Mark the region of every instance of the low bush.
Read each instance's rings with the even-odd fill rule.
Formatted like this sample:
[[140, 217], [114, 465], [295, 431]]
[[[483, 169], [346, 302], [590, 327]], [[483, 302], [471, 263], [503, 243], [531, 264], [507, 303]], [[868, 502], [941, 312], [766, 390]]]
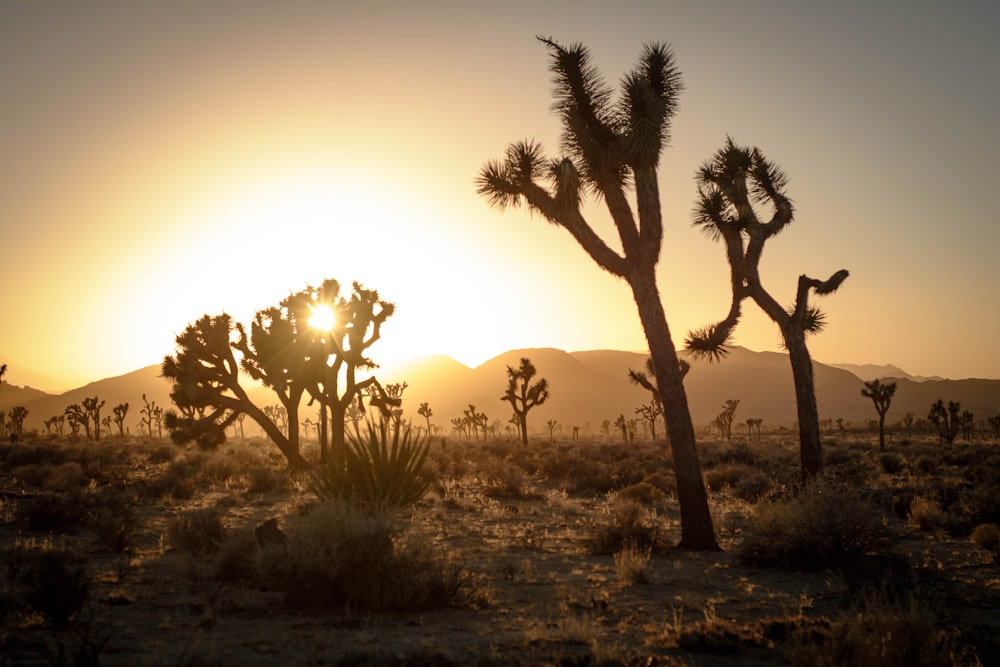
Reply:
[[614, 563], [618, 581], [626, 586], [649, 583], [649, 566], [652, 553], [650, 547], [642, 548], [632, 545], [628, 545], [614, 553]]
[[458, 601], [467, 592], [471, 579], [463, 569], [440, 558], [415, 535], [402, 535], [400, 522], [385, 512], [373, 511], [342, 502], [325, 502], [290, 526], [287, 543], [266, 546], [258, 555], [258, 570], [261, 582], [269, 588], [283, 591], [289, 604], [298, 607], [331, 607], [338, 606], [375, 611], [415, 611], [448, 605]]
[[799, 495], [757, 505], [738, 549], [739, 558], [744, 562], [756, 565], [809, 568], [834, 564], [850, 558], [862, 557], [869, 553], [882, 551], [889, 545], [892, 535], [881, 514], [855, 489], [827, 481], [818, 480], [805, 487]]
[[195, 557], [203, 556], [217, 551], [226, 537], [226, 531], [219, 511], [213, 508], [208, 508], [188, 512], [175, 517], [168, 525], [168, 538], [171, 545], [175, 548]]
[[911, 501], [907, 518], [911, 525], [921, 530], [937, 530], [945, 528], [948, 523], [948, 515], [942, 510], [939, 501], [921, 496], [915, 496]]
[[1000, 560], [1000, 527], [992, 523], [978, 525], [973, 531], [970, 538], [971, 542], [977, 546], [991, 553], [995, 560]]
[[640, 502], [630, 498], [617, 497], [612, 500], [605, 521], [595, 524], [587, 541], [590, 552], [596, 554], [612, 554], [628, 547], [638, 549], [652, 549], [658, 546], [658, 532], [655, 523], [655, 514]]
[[885, 474], [895, 474], [901, 472], [904, 467], [904, 462], [901, 456], [895, 453], [885, 452], [879, 455], [878, 460], [880, 468]]

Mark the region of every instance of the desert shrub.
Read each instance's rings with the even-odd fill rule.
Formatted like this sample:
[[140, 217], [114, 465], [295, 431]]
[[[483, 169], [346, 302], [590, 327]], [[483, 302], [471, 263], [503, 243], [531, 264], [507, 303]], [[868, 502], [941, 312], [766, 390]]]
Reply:
[[879, 465], [882, 471], [887, 474], [895, 474], [903, 470], [904, 464], [902, 457], [895, 453], [889, 452], [884, 452], [879, 455], [878, 459]]
[[913, 462], [914, 467], [924, 474], [929, 474], [935, 471], [938, 466], [937, 461], [934, 457], [924, 454], [916, 457]]
[[1000, 483], [989, 483], [963, 489], [961, 493], [961, 503], [970, 520], [975, 523], [1000, 523]]
[[83, 497], [78, 495], [68, 496], [56, 495], [45, 498], [25, 500], [19, 502], [15, 515], [17, 520], [25, 529], [32, 531], [58, 533], [76, 533], [85, 517], [87, 509], [87, 505]]
[[57, 444], [49, 443], [45, 444], [14, 444], [4, 448], [4, 459], [8, 468], [15, 468], [28, 465], [59, 465], [66, 461], [66, 454], [64, 449]]
[[153, 480], [149, 490], [155, 495], [164, 496], [168, 495], [177, 500], [187, 500], [193, 496], [198, 482], [198, 477], [200, 470], [200, 465], [197, 461], [185, 459], [178, 459], [171, 462], [163, 474]]
[[595, 523], [587, 540], [587, 546], [592, 554], [612, 554], [627, 547], [642, 549], [651, 549], [657, 547], [657, 529], [655, 523], [655, 514], [638, 501], [628, 498], [615, 497], [611, 502], [605, 521]]
[[754, 503], [771, 491], [773, 483], [770, 477], [763, 473], [756, 471], [751, 471], [748, 475], [737, 482], [734, 488], [734, 492], [737, 497], [750, 503]]
[[37, 463], [28, 463], [17, 467], [13, 469], [12, 474], [13, 478], [23, 486], [33, 488], [41, 488], [45, 483], [53, 469], [52, 465]]
[[283, 591], [289, 604], [298, 607], [346, 606], [371, 610], [415, 611], [453, 603], [462, 596], [471, 580], [463, 569], [441, 559], [416, 536], [401, 536], [401, 524], [388, 513], [370, 510], [341, 502], [324, 502], [291, 526], [287, 543], [268, 545], [258, 555], [258, 570], [262, 582], [271, 588]]
[[26, 562], [26, 567], [19, 572], [20, 583], [24, 586], [26, 599], [31, 608], [43, 616], [48, 623], [56, 632], [66, 630], [74, 616], [79, 612], [87, 598], [89, 592], [90, 582], [85, 569], [70, 552], [52, 549], [44, 549], [32, 555]]
[[719, 491], [725, 487], [735, 488], [739, 482], [755, 472], [753, 469], [745, 465], [739, 464], [730, 464], [708, 470], [704, 474], [705, 481], [711, 491]]
[[846, 559], [861, 557], [869, 553], [882, 551], [890, 542], [891, 534], [881, 515], [857, 490], [828, 481], [818, 480], [805, 487], [799, 495], [757, 505], [738, 549], [739, 558], [746, 563], [767, 566], [802, 567], [806, 568], [838, 563]]
[[78, 490], [87, 484], [87, 479], [80, 464], [76, 462], [66, 462], [52, 469], [44, 485], [47, 490], [59, 493], [69, 492]]
[[171, 545], [175, 548], [195, 557], [203, 556], [216, 551], [225, 539], [226, 531], [219, 511], [213, 508], [189, 511], [175, 517], [168, 523], [168, 538]]
[[630, 586], [649, 582], [649, 566], [652, 553], [650, 547], [642, 548], [630, 544], [615, 552], [614, 557], [615, 570], [619, 582], [626, 586]]
[[718, 452], [718, 459], [720, 463], [727, 464], [751, 465], [757, 460], [758, 456], [749, 446], [746, 442], [736, 442], [730, 444]]
[[954, 651], [952, 638], [936, 625], [934, 612], [914, 599], [901, 603], [868, 602], [861, 610], [851, 610], [825, 628], [818, 628], [815, 632], [794, 637], [789, 655], [790, 662], [795, 666], [824, 667], [950, 667], [963, 664], [976, 664], [964, 660]]
[[908, 516], [908, 520], [911, 525], [922, 530], [938, 530], [947, 526], [948, 516], [941, 508], [940, 503], [936, 500], [921, 496], [917, 496], [911, 499]]
[[275, 470], [267, 467], [252, 467], [248, 473], [247, 486], [246, 493], [257, 494], [264, 494], [286, 489], [288, 485], [288, 475], [286, 471]]
[[257, 573], [256, 557], [258, 552], [258, 541], [253, 532], [249, 530], [237, 530], [225, 536], [219, 545], [214, 558], [214, 572], [217, 579], [224, 582], [255, 582]]
[[119, 496], [110, 496], [102, 501], [101, 505], [89, 513], [89, 523], [95, 532], [99, 543], [114, 553], [124, 553], [128, 548], [133, 537], [135, 528], [135, 516], [126, 498]]
[[664, 499], [665, 495], [662, 490], [647, 481], [641, 482], [624, 487], [617, 492], [620, 498], [631, 499], [635, 500], [645, 505], [651, 505]]
[[676, 490], [676, 478], [671, 474], [666, 474], [662, 471], [658, 470], [654, 470], [645, 477], [642, 481], [649, 484], [663, 492], [666, 495], [674, 494]]
[[172, 443], [164, 442], [160, 442], [157, 446], [150, 450], [147, 456], [147, 461], [153, 464], [166, 463], [174, 460], [179, 450], [177, 446]]
[[492, 497], [511, 498], [521, 498], [527, 496], [528, 477], [522, 468], [506, 460], [495, 460], [486, 462], [483, 469], [486, 485], [486, 494]]
[[829, 447], [824, 450], [824, 465], [828, 467], [831, 466], [839, 466], [849, 464], [853, 462], [857, 459], [857, 455], [849, 449], [841, 447]]
[[595, 495], [609, 492], [617, 488], [617, 483], [608, 464], [600, 461], [581, 456], [577, 453], [572, 453], [563, 457], [553, 453], [542, 461], [541, 470], [544, 476], [550, 481], [558, 485], [562, 490], [575, 495]]
[[970, 538], [971, 542], [977, 546], [991, 553], [995, 560], [1000, 558], [1000, 527], [993, 523], [979, 524], [973, 531]]
[[428, 439], [413, 435], [409, 429], [391, 428], [386, 423], [374, 424], [368, 421], [365, 434], [356, 433], [349, 436], [343, 461], [330, 460], [320, 466], [314, 476], [314, 488], [318, 496], [327, 500], [338, 499], [361, 504], [376, 510], [402, 509], [421, 501], [433, 480], [424, 466], [428, 451]]

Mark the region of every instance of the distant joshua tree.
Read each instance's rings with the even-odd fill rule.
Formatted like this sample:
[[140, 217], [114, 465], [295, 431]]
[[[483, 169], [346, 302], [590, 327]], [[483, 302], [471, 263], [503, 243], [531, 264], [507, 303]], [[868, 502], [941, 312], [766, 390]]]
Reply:
[[[99, 441], [101, 434], [101, 425], [100, 414], [101, 408], [105, 405], [106, 401], [101, 400], [97, 396], [90, 398], [83, 398], [82, 404], [87, 416], [92, 422], [94, 427], [93, 434], [95, 441]], [[89, 436], [89, 428], [88, 433]]]
[[620, 414], [616, 420], [614, 425], [620, 430], [623, 442], [628, 442], [627, 431], [627, 422], [623, 414]]
[[422, 402], [417, 412], [421, 416], [425, 418], [427, 426], [427, 431], [428, 437], [432, 434], [430, 418], [433, 414], [432, 410], [427, 402]]
[[[658, 404], [661, 414], [665, 415], [663, 399], [656, 382], [656, 375], [652, 357], [647, 357], [644, 371], [636, 371], [632, 369], [627, 370], [629, 378], [633, 383], [643, 387], [650, 393], [652, 400]], [[684, 359], [678, 360], [678, 366], [681, 377], [684, 378], [690, 370], [690, 364]], [[654, 431], [653, 437], [655, 440], [655, 424], [651, 423], [651, 426]]]
[[988, 418], [987, 421], [992, 431], [994, 437], [1000, 438], [1000, 415]]
[[658, 417], [662, 416], [662, 404], [657, 400], [653, 399], [647, 404], [636, 408], [635, 414], [639, 415], [644, 422], [648, 423], [652, 440], [656, 440], [656, 422]]
[[864, 383], [864, 388], [861, 389], [861, 394], [871, 399], [878, 414], [879, 418], [878, 426], [879, 430], [879, 451], [885, 451], [885, 416], [890, 406], [897, 387], [896, 382], [890, 382], [883, 384], [877, 379]]
[[940, 442], [952, 445], [957, 434], [960, 424], [960, 403], [950, 401], [946, 409], [944, 405], [943, 400], [939, 399], [932, 406], [927, 417], [934, 425], [939, 435]]
[[[731, 272], [732, 300], [730, 311], [725, 320], [689, 334], [687, 344], [688, 350], [711, 359], [719, 359], [727, 353], [727, 346], [741, 313], [743, 299], [750, 298], [778, 325], [791, 363], [796, 394], [802, 475], [805, 480], [821, 473], [823, 462], [812, 363], [806, 344], [806, 335], [822, 331], [825, 316], [818, 309], [809, 305], [809, 297], [812, 292], [823, 295], [835, 292], [849, 275], [846, 270], [839, 270], [824, 282], [801, 274], [798, 280], [795, 303], [787, 310], [761, 284], [759, 266], [765, 243], [793, 221], [793, 205], [785, 193], [787, 177], [756, 148], [751, 149], [738, 146], [729, 137], [724, 147], [698, 171], [699, 201], [695, 209], [694, 224], [704, 230], [712, 240], [723, 239]], [[774, 210], [770, 220], [761, 220], [753, 206], [759, 203], [769, 203]]]
[[[682, 82], [670, 48], [661, 44], [647, 44], [636, 67], [622, 79], [620, 95], [616, 98], [590, 60], [589, 50], [582, 45], [562, 46], [550, 38], [539, 38], [550, 54], [554, 83], [555, 108], [562, 122], [564, 158], [547, 159], [539, 142], [526, 141], [510, 145], [503, 160], [486, 163], [477, 179], [478, 191], [495, 207], [504, 209], [524, 204], [550, 222], [565, 229], [600, 267], [625, 281], [631, 289], [653, 361], [669, 429], [681, 519], [681, 549], [719, 551], [699, 461], [694, 428], [678, 364], [678, 359], [659, 293], [656, 270], [663, 238], [658, 172], [660, 155], [668, 143]], [[587, 221], [580, 206], [589, 193], [605, 203], [618, 236], [622, 253], [609, 246]]]
[[724, 436], [727, 440], [731, 440], [732, 430], [732, 425], [734, 420], [737, 407], [739, 403], [739, 399], [728, 399], [723, 407], [723, 411], [718, 415], [713, 423], [720, 431], [720, 435]]
[[974, 414], [969, 411], [963, 411], [960, 420], [963, 438], [967, 440], [972, 440], [974, 429]]
[[79, 404], [71, 404], [65, 408], [64, 414], [71, 427], [72, 434], [77, 435], [81, 427], [85, 430], [86, 438], [91, 439], [90, 419], [86, 410]]
[[763, 422], [763, 418], [747, 418], [746, 422], [748, 430], [748, 437], [752, 435], [754, 431], [756, 431], [757, 437], [758, 442], [761, 442], [761, 427]]
[[517, 418], [523, 447], [528, 445], [526, 416], [528, 412], [535, 407], [544, 403], [549, 396], [547, 379], [543, 378], [532, 384], [532, 380], [537, 373], [536, 369], [528, 358], [520, 358], [520, 364], [516, 369], [507, 365], [508, 386], [505, 393], [500, 399], [510, 403], [513, 411]]
[[15, 406], [10, 411], [8, 427], [8, 434], [15, 438], [20, 439], [23, 435], [23, 428], [24, 422], [29, 412], [24, 406]]
[[114, 422], [118, 428], [120, 437], [124, 438], [124, 423], [130, 405], [126, 402], [117, 405], [112, 408]]

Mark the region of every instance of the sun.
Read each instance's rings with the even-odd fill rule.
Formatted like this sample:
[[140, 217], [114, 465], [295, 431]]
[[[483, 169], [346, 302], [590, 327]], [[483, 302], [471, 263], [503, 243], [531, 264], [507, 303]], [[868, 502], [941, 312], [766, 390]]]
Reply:
[[311, 307], [312, 312], [307, 324], [312, 328], [323, 331], [329, 331], [333, 329], [336, 323], [336, 319], [334, 311], [329, 305], [322, 304]]

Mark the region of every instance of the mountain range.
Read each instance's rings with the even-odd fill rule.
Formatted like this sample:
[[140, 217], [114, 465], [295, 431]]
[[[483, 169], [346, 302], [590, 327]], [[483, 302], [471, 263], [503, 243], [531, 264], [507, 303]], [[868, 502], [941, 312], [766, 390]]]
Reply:
[[[627, 370], [644, 370], [645, 354], [611, 350], [568, 352], [548, 347], [508, 351], [472, 369], [444, 355], [423, 356], [387, 364], [375, 372], [383, 384], [407, 382], [402, 401], [407, 416], [422, 424], [416, 410], [426, 401], [433, 412], [430, 421], [450, 431], [452, 418], [460, 418], [469, 405], [506, 424], [511, 407], [500, 399], [506, 388], [506, 367], [517, 367], [521, 358], [528, 358], [550, 385], [550, 399], [529, 413], [529, 430], [544, 431], [547, 420], [556, 420], [568, 434], [575, 425], [584, 433], [597, 431], [605, 419], [614, 422], [619, 415], [634, 419], [636, 408], [649, 402], [649, 392], [629, 381]], [[922, 419], [935, 400], [956, 401], [980, 419], [1000, 414], [1000, 380], [969, 379], [951, 380], [910, 376], [897, 367], [814, 363], [815, 386], [821, 419], [841, 419], [858, 424], [877, 417], [871, 400], [860, 395], [865, 380], [875, 377], [896, 382], [897, 390], [887, 417], [889, 423], [899, 421], [908, 411]], [[721, 411], [726, 399], [739, 399], [735, 422], [761, 417], [767, 427], [790, 426], [796, 421], [794, 390], [788, 356], [778, 352], [757, 352], [737, 347], [719, 364], [693, 359], [685, 383], [695, 426], [708, 425]], [[170, 408], [170, 383], [160, 376], [160, 367], [155, 364], [118, 377], [107, 378], [58, 395], [5, 383], [0, 388], [0, 411], [20, 404], [30, 410], [24, 427], [41, 429], [43, 420], [62, 413], [67, 406], [94, 395], [105, 401], [102, 417], [120, 403], [130, 403], [126, 425], [135, 433], [143, 404], [142, 395], [164, 409]], [[267, 388], [256, 387], [249, 392], [259, 406], [278, 403]], [[313, 409], [303, 407], [303, 417]]]

